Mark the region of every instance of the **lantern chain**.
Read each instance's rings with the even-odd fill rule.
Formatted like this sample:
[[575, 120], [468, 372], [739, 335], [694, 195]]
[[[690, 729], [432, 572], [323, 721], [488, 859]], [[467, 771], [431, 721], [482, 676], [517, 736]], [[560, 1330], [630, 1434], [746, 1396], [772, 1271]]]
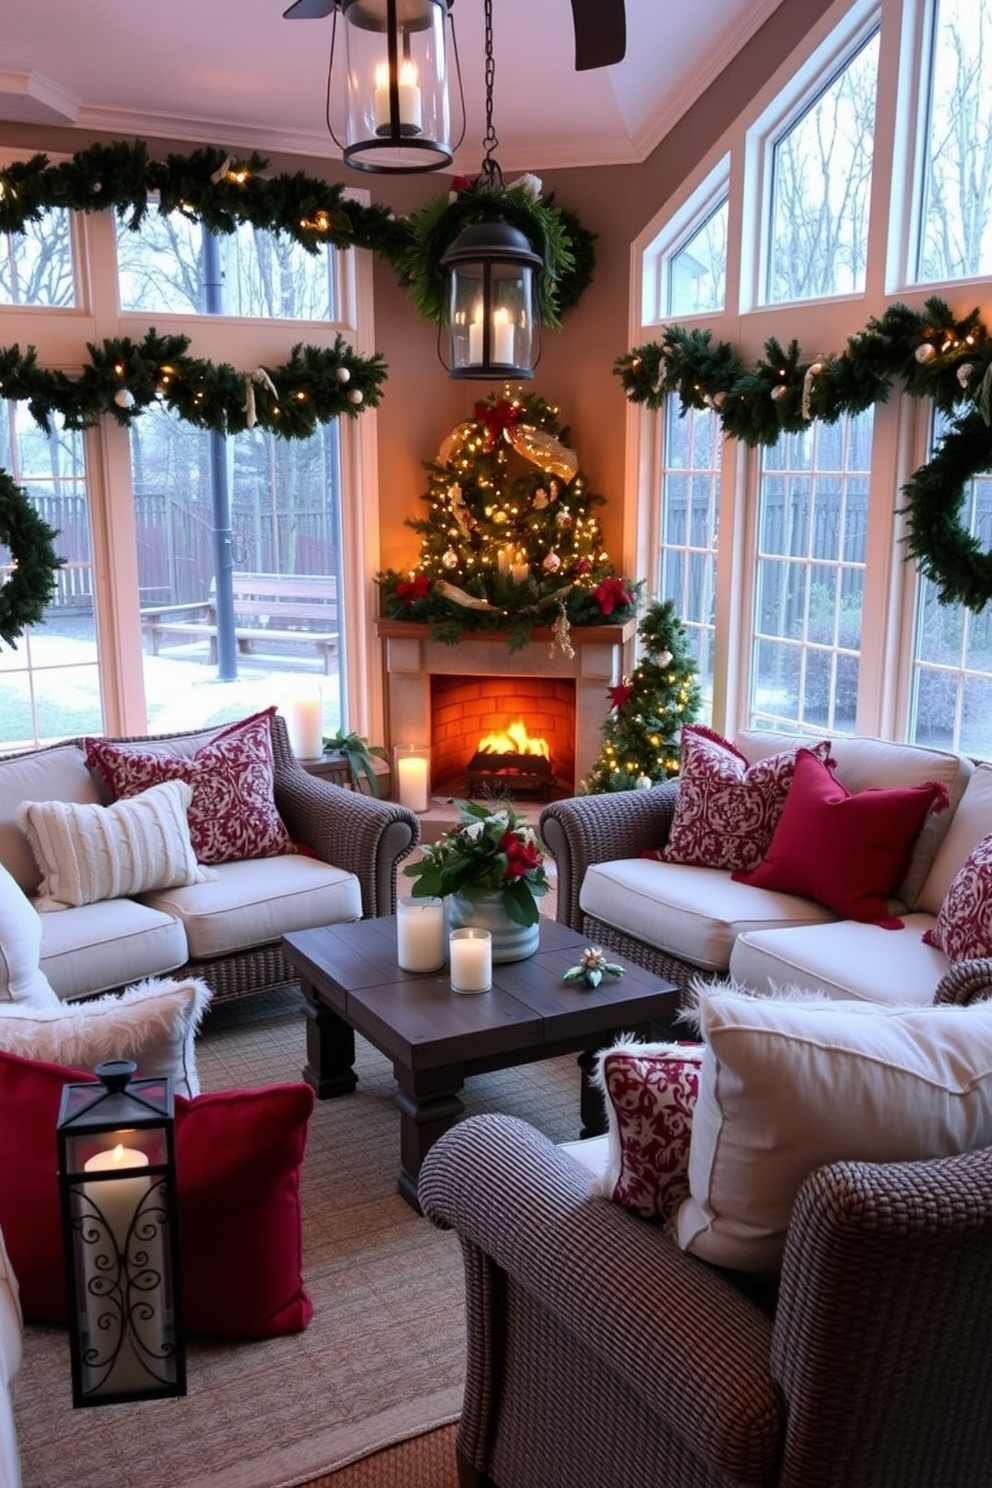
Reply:
[[490, 188], [503, 187], [502, 172], [495, 158], [495, 152], [499, 144], [493, 122], [493, 98], [495, 74], [493, 39], [492, 0], [485, 0], [484, 10], [485, 22], [484, 44], [485, 50], [486, 133], [484, 138], [485, 154], [482, 165], [482, 172]]

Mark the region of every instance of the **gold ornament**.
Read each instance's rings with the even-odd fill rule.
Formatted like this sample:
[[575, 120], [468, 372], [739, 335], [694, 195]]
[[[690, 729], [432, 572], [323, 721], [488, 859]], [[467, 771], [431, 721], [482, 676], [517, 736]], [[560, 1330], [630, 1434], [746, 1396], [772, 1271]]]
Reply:
[[459, 562], [457, 553], [454, 549], [450, 548], [442, 555], [442, 565], [450, 570], [456, 568]]
[[549, 649], [549, 659], [553, 659], [558, 649], [566, 659], [572, 659], [575, 653], [570, 641], [570, 625], [563, 600], [558, 600], [558, 613], [552, 628], [552, 639]]

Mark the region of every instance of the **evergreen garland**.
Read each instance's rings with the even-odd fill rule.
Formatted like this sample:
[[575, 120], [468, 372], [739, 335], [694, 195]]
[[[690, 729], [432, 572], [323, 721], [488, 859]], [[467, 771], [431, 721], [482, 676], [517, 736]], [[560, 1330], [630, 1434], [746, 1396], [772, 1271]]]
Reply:
[[58, 534], [37, 513], [23, 488], [19, 487], [5, 471], [0, 470], [0, 544], [10, 549], [13, 570], [0, 587], [0, 638], [13, 648], [26, 625], [41, 622], [56, 585], [56, 574], [65, 562], [55, 552], [54, 541]]
[[643, 652], [630, 678], [608, 689], [612, 707], [604, 725], [602, 749], [580, 789], [585, 794], [615, 793], [658, 784], [678, 775], [680, 766], [680, 730], [697, 717], [701, 701], [696, 662], [690, 653], [686, 631], [670, 599], [649, 604], [638, 626]]
[[152, 327], [139, 343], [127, 338], [105, 339], [99, 347], [89, 343], [90, 363], [77, 378], [38, 366], [35, 347], [22, 354], [18, 345], [0, 349], [0, 397], [26, 402], [37, 424], [48, 433], [56, 412], [70, 429], [90, 428], [106, 412], [125, 428], [154, 400], [197, 427], [222, 434], [235, 433], [256, 426], [285, 439], [307, 439], [320, 425], [341, 414], [353, 417], [379, 403], [386, 372], [382, 356], [358, 357], [339, 334], [330, 349], [297, 344], [284, 366], [244, 370], [188, 356], [189, 337], [178, 335], [160, 336]]
[[658, 410], [669, 393], [679, 397], [682, 408], [714, 409], [726, 434], [751, 446], [773, 445], [783, 433], [799, 433], [815, 418], [831, 423], [885, 401], [896, 380], [911, 398], [929, 398], [952, 422], [932, 459], [918, 469], [904, 487], [907, 549], [936, 588], [941, 604], [960, 603], [977, 613], [992, 601], [992, 558], [959, 519], [967, 482], [992, 466], [992, 339], [977, 309], [958, 320], [940, 297], [930, 297], [921, 313], [897, 302], [850, 339], [844, 351], [803, 361], [796, 341], [784, 347], [773, 337], [765, 343], [765, 358], [749, 369], [729, 342], [713, 343], [711, 331], [666, 327], [661, 340], [638, 348], [615, 360], [614, 372], [620, 377], [629, 399]]

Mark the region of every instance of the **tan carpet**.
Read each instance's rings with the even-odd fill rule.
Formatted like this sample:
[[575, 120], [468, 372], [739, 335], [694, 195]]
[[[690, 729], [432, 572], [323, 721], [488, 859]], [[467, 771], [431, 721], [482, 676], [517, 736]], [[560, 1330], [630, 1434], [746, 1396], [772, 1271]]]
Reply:
[[[66, 1342], [61, 1330], [28, 1327], [16, 1399], [25, 1488], [103, 1488], [111, 1478], [119, 1488], [286, 1488], [312, 1481], [369, 1453], [456, 1419], [463, 1376], [463, 1286], [458, 1242], [416, 1215], [396, 1194], [398, 1124], [390, 1064], [359, 1039], [359, 1090], [349, 1098], [316, 1103], [303, 1180], [305, 1276], [317, 1311], [309, 1330], [292, 1338], [229, 1346], [190, 1345], [186, 1399], [72, 1411]], [[304, 1059], [304, 1026], [297, 993], [281, 992], [213, 1012], [200, 1043], [199, 1063], [205, 1089], [297, 1079]], [[557, 1141], [577, 1135], [578, 1075], [573, 1058], [477, 1077], [464, 1091], [468, 1111], [498, 1109], [530, 1119]], [[423, 1488], [444, 1488], [445, 1480], [425, 1476]]]

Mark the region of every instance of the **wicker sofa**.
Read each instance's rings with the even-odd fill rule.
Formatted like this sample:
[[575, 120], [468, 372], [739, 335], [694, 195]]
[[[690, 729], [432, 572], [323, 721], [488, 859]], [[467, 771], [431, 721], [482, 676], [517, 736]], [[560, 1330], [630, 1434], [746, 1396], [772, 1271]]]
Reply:
[[[281, 952], [281, 934], [321, 923], [386, 915], [394, 909], [396, 865], [419, 841], [419, 818], [404, 807], [354, 792], [311, 775], [294, 759], [284, 719], [273, 710], [269, 720], [274, 804], [297, 852], [239, 862], [220, 862], [207, 882], [41, 913], [41, 969], [56, 992], [69, 1001], [167, 973], [201, 977], [212, 990], [215, 1002], [240, 998], [296, 978]], [[37, 894], [41, 875], [18, 815], [24, 801], [108, 804], [107, 787], [87, 764], [83, 739], [72, 739], [49, 747], [0, 759], [0, 863], [10, 876], [2, 886], [7, 894]], [[161, 755], [191, 756], [218, 736], [218, 728], [195, 732], [103, 741]]]
[[[759, 991], [786, 984], [867, 1000], [932, 1002], [941, 986], [985, 985], [986, 963], [952, 962], [939, 948], [923, 942], [958, 871], [980, 840], [992, 832], [992, 767], [943, 751], [861, 737], [831, 742], [837, 777], [851, 792], [936, 781], [946, 788], [950, 808], [932, 816], [919, 836], [890, 906], [905, 922], [901, 932], [845, 920], [809, 899], [737, 882], [725, 870], [644, 859], [643, 852], [663, 848], [669, 837], [679, 788], [677, 781], [648, 790], [572, 798], [547, 805], [540, 816], [540, 832], [558, 870], [558, 919], [600, 944], [668, 979], [687, 994], [693, 979], [731, 976]], [[733, 742], [750, 762], [809, 740], [771, 733], [741, 732]]]

